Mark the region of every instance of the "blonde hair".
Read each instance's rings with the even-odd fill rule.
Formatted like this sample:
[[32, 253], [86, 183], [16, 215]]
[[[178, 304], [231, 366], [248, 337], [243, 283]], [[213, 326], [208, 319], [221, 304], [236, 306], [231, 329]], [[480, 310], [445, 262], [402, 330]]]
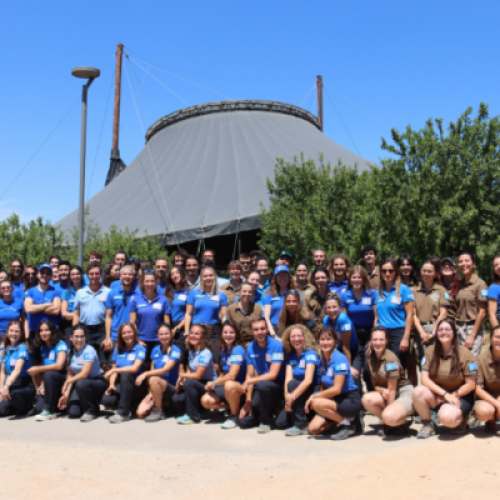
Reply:
[[[312, 319], [313, 315], [303, 303], [300, 294], [295, 290], [294, 290], [287, 293], [284, 299], [283, 306], [279, 314], [278, 319], [279, 330], [281, 334], [287, 327], [288, 327], [296, 322], [305, 325]], [[289, 295], [293, 295], [296, 299], [298, 304], [297, 309], [296, 320], [292, 320], [286, 308], [285, 304], [286, 300]]]
[[363, 266], [359, 265], [355, 265], [351, 270], [350, 275], [348, 279], [348, 285], [347, 289], [349, 290], [352, 289], [351, 277], [356, 273], [359, 273], [363, 281], [364, 288], [367, 290], [371, 289], [370, 281], [366, 270]]
[[212, 272], [214, 277], [214, 282], [212, 286], [210, 291], [210, 295], [219, 294], [219, 290], [217, 276], [216, 272], [214, 268], [210, 266], [206, 266], [201, 269], [200, 274], [200, 282], [197, 288], [201, 290], [205, 290], [204, 285], [204, 275], [206, 272], [208, 270]]
[[286, 354], [289, 355], [295, 350], [290, 343], [290, 336], [292, 331], [296, 329], [300, 330], [303, 334], [305, 341], [304, 346], [304, 350], [314, 350], [319, 356], [319, 349], [314, 337], [310, 331], [307, 327], [301, 324], [295, 324], [287, 327], [283, 335], [282, 341], [284, 349]]

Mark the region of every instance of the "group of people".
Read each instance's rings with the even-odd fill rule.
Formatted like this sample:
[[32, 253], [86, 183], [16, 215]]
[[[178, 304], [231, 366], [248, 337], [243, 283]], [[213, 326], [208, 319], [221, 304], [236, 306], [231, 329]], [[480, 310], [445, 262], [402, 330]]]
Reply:
[[[406, 433], [415, 416], [423, 424], [416, 437], [425, 438], [434, 435], [436, 424], [445, 426], [462, 435], [469, 426], [485, 422], [485, 431], [496, 433], [496, 420], [500, 415], [500, 255], [493, 260], [493, 281], [490, 287], [476, 275], [474, 257], [466, 251], [458, 256], [458, 269], [453, 257], [429, 257], [418, 268], [411, 255], [379, 261], [374, 245], [364, 247], [356, 265], [344, 254], [335, 254], [328, 260], [324, 249], [314, 249], [312, 263], [297, 261], [292, 273], [292, 254], [283, 250], [272, 263], [257, 251], [242, 254], [228, 265], [228, 279], [218, 276], [214, 250], [205, 250], [200, 259], [181, 249], [174, 254], [172, 267], [164, 256], [152, 263], [129, 257], [121, 250], [102, 270], [102, 252], [90, 252], [86, 270], [52, 255], [47, 264], [25, 266], [18, 258], [11, 262], [8, 270], [0, 270], [0, 334], [3, 340], [0, 377], [0, 416], [34, 414], [39, 421], [55, 419], [61, 411], [84, 422], [92, 421], [100, 411], [113, 410], [109, 423], [127, 422], [133, 415], [148, 422], [163, 420], [170, 413], [183, 425], [198, 423], [217, 409], [227, 413], [222, 429], [258, 427], [258, 433], [268, 433], [273, 428], [284, 429], [287, 436], [328, 433], [333, 440], [342, 440], [364, 431], [364, 413], [369, 412], [384, 422], [379, 435]], [[483, 348], [486, 313], [491, 327], [490, 349]]]

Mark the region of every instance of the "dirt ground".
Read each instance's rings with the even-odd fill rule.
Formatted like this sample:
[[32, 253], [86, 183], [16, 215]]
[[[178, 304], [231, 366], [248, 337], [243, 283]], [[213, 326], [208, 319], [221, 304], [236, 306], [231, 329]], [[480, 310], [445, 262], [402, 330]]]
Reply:
[[347, 499], [413, 499], [474, 498], [486, 495], [496, 496], [500, 488], [500, 436], [490, 437], [481, 428], [461, 437], [452, 436], [443, 429], [438, 436], [422, 441], [415, 439], [417, 426], [412, 426], [412, 436], [383, 438], [376, 436], [377, 420], [371, 417], [364, 435], [341, 442], [307, 436], [291, 438], [276, 430], [267, 435], [258, 435], [255, 430], [222, 431], [219, 427], [221, 420], [206, 421], [198, 425], [180, 426], [171, 419], [153, 424], [135, 421], [113, 426], [102, 417], [88, 425], [62, 418], [47, 422], [37, 422], [33, 419], [3, 419], [0, 423], [0, 441], [3, 452], [0, 458], [0, 468], [2, 472], [1, 499], [151, 498], [160, 496], [182, 500], [207, 498], [264, 499], [342, 498]]

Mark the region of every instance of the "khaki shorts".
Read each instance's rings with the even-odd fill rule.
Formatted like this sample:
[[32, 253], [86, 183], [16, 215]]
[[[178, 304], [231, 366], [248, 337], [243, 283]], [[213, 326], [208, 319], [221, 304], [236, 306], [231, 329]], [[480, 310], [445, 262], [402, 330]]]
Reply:
[[[463, 346], [466, 340], [470, 335], [474, 327], [474, 323], [469, 323], [456, 321], [456, 325], [459, 339], [459, 344]], [[483, 338], [484, 334], [483, 331], [483, 327], [481, 326], [476, 337], [471, 351], [476, 358], [480, 354], [483, 344]]]
[[[417, 330], [415, 337], [414, 346], [415, 344], [415, 357], [418, 368], [421, 366], [421, 361], [425, 356], [426, 348], [435, 343], [435, 338], [431, 340], [430, 344], [422, 344], [420, 335]], [[435, 323], [427, 324], [422, 326], [423, 330], [428, 334], [432, 333], [433, 329], [434, 329]]]
[[398, 389], [397, 395], [395, 401], [403, 405], [406, 411], [406, 415], [412, 415], [415, 411], [413, 403], [413, 395], [414, 387], [410, 384], [406, 384]]

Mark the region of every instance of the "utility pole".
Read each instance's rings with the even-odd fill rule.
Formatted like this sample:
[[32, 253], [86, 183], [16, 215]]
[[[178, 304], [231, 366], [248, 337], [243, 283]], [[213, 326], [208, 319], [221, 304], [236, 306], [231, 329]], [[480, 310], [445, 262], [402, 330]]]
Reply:
[[318, 114], [318, 119], [320, 127], [321, 132], [323, 132], [323, 109], [322, 88], [323, 88], [322, 77], [321, 75], [317, 75], [317, 79], [316, 84], [317, 92]]

